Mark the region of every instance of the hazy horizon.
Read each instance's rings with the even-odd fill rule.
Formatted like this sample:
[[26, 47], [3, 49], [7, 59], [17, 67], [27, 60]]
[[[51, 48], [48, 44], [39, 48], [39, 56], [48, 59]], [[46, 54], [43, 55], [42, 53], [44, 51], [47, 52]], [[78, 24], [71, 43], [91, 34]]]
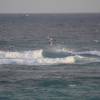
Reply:
[[32, 14], [37, 13], [35, 14], [42, 13], [100, 13], [100, 8], [99, 3], [100, 5], [100, 0], [73, 0], [75, 1], [71, 0], [24, 0], [24, 3], [23, 0], [0, 0], [0, 13], [34, 13]]

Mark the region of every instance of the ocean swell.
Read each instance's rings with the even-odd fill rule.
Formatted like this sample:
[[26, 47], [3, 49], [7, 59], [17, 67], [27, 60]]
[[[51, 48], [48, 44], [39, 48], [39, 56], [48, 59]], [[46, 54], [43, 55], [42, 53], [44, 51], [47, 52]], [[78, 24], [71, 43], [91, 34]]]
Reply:
[[[100, 56], [100, 52], [98, 51], [86, 51], [78, 52], [66, 49], [61, 48], [63, 49], [59, 50], [51, 51], [50, 53], [50, 49], [48, 52], [42, 49], [36, 50], [22, 51], [18, 52], [18, 51], [13, 52], [9, 51], [0, 51], [0, 64], [13, 64], [28, 65], [50, 65], [65, 64], [83, 64], [95, 62], [100, 62], [100, 60], [97, 56], [96, 58], [95, 55], [98, 56]], [[85, 56], [83, 55], [91, 55], [95, 57]], [[52, 57], [49, 56], [52, 54]], [[48, 53], [49, 51], [49, 55]], [[54, 54], [54, 58], [53, 56]]]

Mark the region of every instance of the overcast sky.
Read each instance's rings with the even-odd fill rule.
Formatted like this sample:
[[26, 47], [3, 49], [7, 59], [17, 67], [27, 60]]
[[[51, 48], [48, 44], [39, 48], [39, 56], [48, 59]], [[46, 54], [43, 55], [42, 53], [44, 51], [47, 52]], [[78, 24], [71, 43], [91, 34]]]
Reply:
[[0, 13], [74, 13], [85, 12], [83, 13], [87, 12], [91, 13], [92, 12], [100, 12], [100, 0], [0, 0]]

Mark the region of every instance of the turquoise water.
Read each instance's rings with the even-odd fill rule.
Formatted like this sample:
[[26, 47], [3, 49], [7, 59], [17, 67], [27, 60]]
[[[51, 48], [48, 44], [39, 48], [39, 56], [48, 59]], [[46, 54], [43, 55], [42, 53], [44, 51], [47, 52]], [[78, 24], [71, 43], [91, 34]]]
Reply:
[[[27, 16], [23, 15], [0, 15], [0, 51], [20, 52], [36, 50], [43, 49], [46, 54], [43, 54], [53, 59], [56, 57], [58, 58], [60, 57], [67, 56], [80, 55], [78, 56], [93, 58], [100, 59], [100, 14], [64, 14], [60, 15], [56, 14], [52, 15], [43, 15], [39, 14], [41, 15], [31, 15]], [[88, 64], [88, 60], [87, 63], [83, 63], [79, 64], [79, 63], [72, 64], [42, 65], [32, 65], [22, 64], [24, 65], [16, 64], [0, 64], [0, 100], [100, 100], [100, 64], [99, 60], [98, 62], [93, 61], [89, 63]], [[74, 54], [58, 52], [56, 50], [60, 49], [61, 50], [64, 48], [68, 49], [68, 51], [73, 51]], [[53, 46], [50, 46], [48, 37], [54, 38], [53, 39]]]
[[99, 70], [100, 68], [95, 65], [81, 66], [74, 65], [64, 66], [23, 66], [3, 65], [2, 68], [4, 70], [0, 70], [0, 75], [1, 79], [0, 84], [0, 99], [3, 100], [44, 100], [74, 100], [72, 99], [79, 100], [99, 100], [100, 98], [100, 85]]

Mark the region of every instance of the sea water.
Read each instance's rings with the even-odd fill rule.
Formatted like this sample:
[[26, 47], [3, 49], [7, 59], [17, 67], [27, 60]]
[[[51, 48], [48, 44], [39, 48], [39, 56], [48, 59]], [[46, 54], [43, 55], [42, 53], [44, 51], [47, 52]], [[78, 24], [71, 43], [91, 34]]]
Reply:
[[[24, 14], [1, 14], [0, 17], [0, 100], [100, 100], [100, 14], [30, 14], [27, 16]], [[50, 45], [50, 38], [52, 41], [52, 45]]]

